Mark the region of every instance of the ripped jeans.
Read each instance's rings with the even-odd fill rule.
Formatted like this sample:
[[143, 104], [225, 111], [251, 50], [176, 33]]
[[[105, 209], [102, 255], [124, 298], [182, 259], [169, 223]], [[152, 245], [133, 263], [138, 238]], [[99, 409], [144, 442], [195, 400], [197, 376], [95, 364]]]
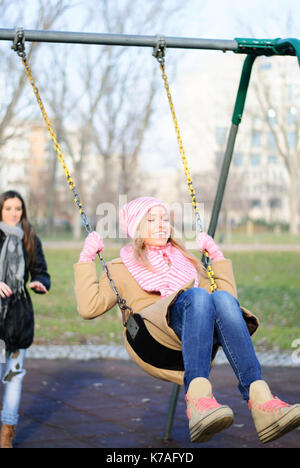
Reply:
[[[6, 353], [6, 360], [4, 374], [1, 381], [4, 385], [4, 393], [2, 410], [1, 415], [1, 423], [8, 425], [17, 425], [19, 419], [19, 415], [18, 413], [20, 404], [22, 389], [22, 382], [26, 373], [24, 366], [26, 351], [24, 348], [14, 353]], [[1, 359], [0, 362], [0, 377], [2, 374], [2, 370]]]

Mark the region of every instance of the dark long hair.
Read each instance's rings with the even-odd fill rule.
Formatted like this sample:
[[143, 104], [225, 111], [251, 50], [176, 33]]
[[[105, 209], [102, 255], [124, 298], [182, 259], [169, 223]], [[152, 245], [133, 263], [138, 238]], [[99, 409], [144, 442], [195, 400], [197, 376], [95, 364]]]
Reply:
[[21, 219], [22, 227], [24, 232], [24, 236], [23, 243], [25, 248], [26, 254], [27, 266], [30, 267], [34, 261], [35, 257], [36, 247], [36, 234], [33, 228], [28, 219], [27, 214], [26, 206], [24, 200], [21, 195], [17, 192], [13, 190], [10, 190], [5, 192], [0, 195], [0, 221], [2, 221], [2, 213], [4, 202], [9, 199], [17, 198], [21, 201], [22, 205], [22, 214]]

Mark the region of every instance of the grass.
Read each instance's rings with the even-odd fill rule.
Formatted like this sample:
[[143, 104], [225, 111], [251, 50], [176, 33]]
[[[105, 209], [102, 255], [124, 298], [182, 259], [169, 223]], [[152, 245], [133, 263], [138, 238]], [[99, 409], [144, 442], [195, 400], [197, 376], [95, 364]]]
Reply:
[[[300, 235], [292, 235], [288, 233], [284, 233], [266, 232], [255, 231], [252, 235], [247, 236], [245, 232], [240, 232], [237, 230], [233, 230], [232, 232], [226, 233], [220, 230], [217, 230], [215, 237], [216, 242], [220, 245], [224, 246], [228, 245], [243, 244], [247, 244], [256, 246], [259, 245], [284, 245], [291, 246], [300, 245]], [[185, 232], [186, 238], [184, 235], [183, 240], [186, 241], [191, 241], [195, 240], [195, 231], [186, 233]]]
[[280, 244], [289, 245], [293, 245], [300, 244], [300, 235], [291, 235], [288, 233], [284, 233], [276, 234], [272, 232], [255, 232], [252, 236], [248, 236], [243, 233], [232, 232], [230, 239], [225, 236], [225, 243], [240, 244], [255, 244], [253, 245], [262, 244], [269, 244], [276, 245]]
[[253, 253], [233, 253], [229, 255], [233, 262], [235, 275], [238, 288], [240, 303], [257, 315], [261, 323], [254, 340], [256, 344], [270, 348], [291, 349], [291, 345], [294, 340], [300, 338], [300, 291], [299, 287], [300, 275], [300, 252]]
[[[300, 274], [300, 252], [277, 253], [238, 253], [227, 253], [227, 257], [233, 260], [234, 270], [239, 293], [240, 303], [260, 318], [261, 325], [254, 338], [256, 349], [276, 348], [284, 350], [291, 350], [291, 344], [296, 339], [300, 339], [300, 290], [299, 286]], [[31, 293], [35, 311], [35, 344], [84, 344], [88, 343], [103, 344], [122, 344], [122, 326], [120, 314], [116, 307], [102, 316], [92, 320], [83, 320], [77, 312], [74, 293], [73, 264], [78, 260], [79, 250], [46, 249], [45, 253], [52, 280], [52, 288], [48, 296], [42, 296]], [[105, 256], [107, 260], [118, 256], [118, 251], [106, 249]], [[102, 268], [98, 265], [99, 275]]]
[[[85, 320], [81, 318], [77, 312], [74, 291], [74, 285], [73, 264], [77, 262], [79, 255], [79, 250], [46, 249], [45, 253], [48, 265], [48, 269], [51, 275], [52, 287], [48, 296], [31, 294], [34, 306], [35, 314], [35, 344], [75, 344], [98, 343], [106, 344], [109, 343], [121, 343], [122, 326], [117, 307], [101, 317], [94, 320]], [[108, 258], [113, 258], [114, 255], [107, 251]], [[100, 275], [101, 268], [99, 264], [98, 269]]]

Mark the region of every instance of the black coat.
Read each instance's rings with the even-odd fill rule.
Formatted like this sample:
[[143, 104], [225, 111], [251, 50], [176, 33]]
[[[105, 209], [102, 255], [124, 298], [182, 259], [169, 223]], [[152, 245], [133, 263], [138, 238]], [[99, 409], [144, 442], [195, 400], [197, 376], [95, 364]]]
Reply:
[[[26, 349], [31, 346], [34, 338], [34, 316], [31, 298], [26, 287], [30, 275], [31, 281], [39, 281], [49, 290], [51, 286], [50, 276], [47, 270], [47, 265], [40, 239], [36, 235], [36, 250], [33, 263], [29, 266], [26, 259], [26, 255], [24, 245], [23, 248], [25, 263], [25, 272], [24, 276], [25, 294], [21, 296], [14, 294], [1, 301], [8, 301], [8, 311], [5, 318], [0, 309], [0, 339], [4, 340], [6, 345], [6, 350], [10, 352], [14, 352], [19, 349]], [[5, 234], [0, 229], [0, 254], [5, 240]]]

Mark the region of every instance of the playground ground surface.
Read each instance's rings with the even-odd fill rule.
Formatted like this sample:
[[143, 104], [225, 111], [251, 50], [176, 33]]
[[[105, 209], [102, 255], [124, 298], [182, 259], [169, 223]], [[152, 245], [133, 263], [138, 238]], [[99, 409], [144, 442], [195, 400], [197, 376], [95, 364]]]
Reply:
[[[189, 440], [188, 424], [185, 412], [184, 392], [181, 387], [170, 441], [163, 438], [169, 402], [173, 384], [153, 378], [145, 373], [132, 362], [119, 359], [92, 359], [87, 361], [65, 359], [49, 360], [28, 358], [26, 362], [27, 375], [24, 380], [22, 401], [20, 411], [20, 420], [16, 434], [15, 448], [103, 448], [105, 454], [118, 455], [118, 449], [128, 449], [130, 454], [139, 452], [129, 450], [134, 448], [157, 452], [159, 449], [170, 454], [179, 450], [194, 454], [194, 462], [203, 448], [300, 448], [300, 430], [298, 429], [269, 444], [263, 445], [259, 442], [246, 402], [243, 401], [237, 388], [237, 381], [229, 365], [219, 365], [212, 370], [211, 379], [216, 399], [232, 408], [235, 415], [234, 424], [228, 429], [218, 434], [208, 442], [203, 444], [192, 444]], [[300, 402], [300, 375], [299, 368], [285, 367], [263, 367], [263, 377], [269, 384], [274, 395], [290, 403]]]

